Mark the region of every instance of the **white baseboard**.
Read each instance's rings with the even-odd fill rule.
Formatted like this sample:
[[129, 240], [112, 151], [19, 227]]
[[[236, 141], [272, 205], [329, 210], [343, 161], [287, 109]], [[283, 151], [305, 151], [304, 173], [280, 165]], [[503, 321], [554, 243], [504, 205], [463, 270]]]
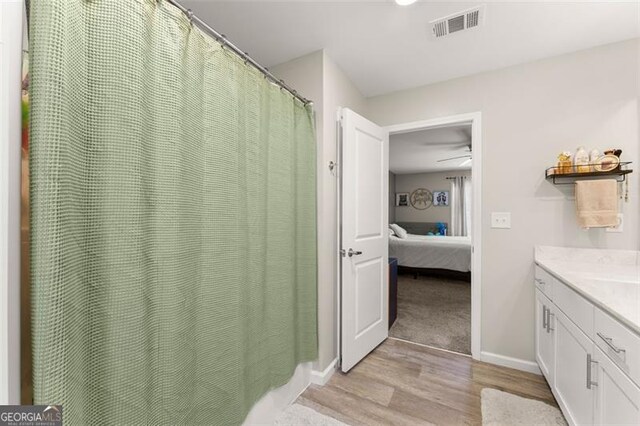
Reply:
[[484, 362], [528, 372], [540, 375], [542, 374], [538, 364], [534, 362], [520, 359], [497, 354], [488, 352], [482, 351], [480, 355], [480, 360]]
[[337, 362], [337, 357], [322, 371], [312, 370], [311, 373], [311, 383], [318, 385], [323, 386], [328, 382], [335, 371]]

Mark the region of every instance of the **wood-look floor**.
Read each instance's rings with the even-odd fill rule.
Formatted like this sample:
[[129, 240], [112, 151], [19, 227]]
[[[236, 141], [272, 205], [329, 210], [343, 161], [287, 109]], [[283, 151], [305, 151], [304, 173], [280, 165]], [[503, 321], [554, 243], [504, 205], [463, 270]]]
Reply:
[[440, 425], [481, 424], [480, 392], [484, 388], [493, 388], [524, 397], [540, 400], [557, 407], [556, 403], [546, 382], [542, 376], [480, 362], [465, 356], [413, 344], [389, 338], [347, 374], [336, 372], [323, 388], [312, 384], [299, 398], [297, 402], [350, 425], [404, 425], [433, 424]]

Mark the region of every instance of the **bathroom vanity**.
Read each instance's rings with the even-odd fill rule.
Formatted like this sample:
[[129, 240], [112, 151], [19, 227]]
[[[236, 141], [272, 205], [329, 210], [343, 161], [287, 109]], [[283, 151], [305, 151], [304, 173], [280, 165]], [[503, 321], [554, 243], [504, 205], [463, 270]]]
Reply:
[[581, 425], [640, 424], [640, 252], [615, 250], [575, 249], [544, 246], [535, 248], [535, 337], [536, 359], [554, 394], [569, 424]]

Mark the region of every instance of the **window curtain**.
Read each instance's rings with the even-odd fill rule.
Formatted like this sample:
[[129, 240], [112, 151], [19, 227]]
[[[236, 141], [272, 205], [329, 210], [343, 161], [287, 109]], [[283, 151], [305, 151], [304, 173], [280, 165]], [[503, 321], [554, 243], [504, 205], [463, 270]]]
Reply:
[[196, 28], [173, 5], [157, 0], [42, 0], [30, 2], [31, 98], [30, 169], [34, 395], [36, 404], [63, 404], [65, 424], [240, 424], [256, 400], [272, 388], [286, 383], [299, 363], [317, 358], [315, 137], [312, 110], [266, 80], [263, 75]]
[[450, 227], [452, 236], [471, 236], [471, 214], [472, 202], [471, 177], [460, 176], [451, 178], [451, 223]]

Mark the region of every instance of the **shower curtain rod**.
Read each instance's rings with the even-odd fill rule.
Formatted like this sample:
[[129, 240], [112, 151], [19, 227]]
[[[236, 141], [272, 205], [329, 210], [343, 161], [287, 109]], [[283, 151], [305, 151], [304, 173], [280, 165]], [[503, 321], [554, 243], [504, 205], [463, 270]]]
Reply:
[[221, 44], [223, 48], [228, 48], [236, 54], [247, 63], [249, 63], [255, 68], [265, 75], [265, 77], [288, 92], [306, 105], [313, 105], [312, 101], [302, 96], [295, 90], [289, 86], [282, 80], [273, 75], [269, 70], [250, 57], [248, 53], [244, 52], [232, 43], [222, 34], [218, 32], [201, 19], [194, 14], [191, 9], [188, 9], [175, 0], [165, 0], [183, 12], [192, 23], [196, 23], [200, 28], [213, 37]]

